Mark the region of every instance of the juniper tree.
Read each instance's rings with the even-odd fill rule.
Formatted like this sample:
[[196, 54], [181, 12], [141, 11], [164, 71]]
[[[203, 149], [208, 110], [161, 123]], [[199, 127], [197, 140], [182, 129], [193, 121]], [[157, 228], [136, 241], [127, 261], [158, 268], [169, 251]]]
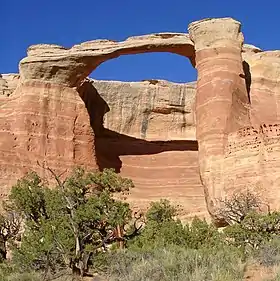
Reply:
[[131, 211], [128, 204], [114, 199], [113, 195], [117, 192], [126, 192], [134, 186], [131, 180], [123, 178], [110, 169], [106, 169], [102, 172], [87, 173], [82, 169], [76, 169], [73, 174], [63, 181], [52, 170], [48, 169], [56, 179], [56, 185], [52, 188], [35, 173], [30, 174], [18, 181], [16, 185], [12, 187], [10, 198], [10, 206], [24, 221], [24, 232], [20, 246], [14, 253], [14, 261], [24, 269], [43, 270], [47, 273], [56, 271], [62, 268], [71, 268], [74, 276], [83, 276], [88, 269], [89, 259], [101, 250], [105, 250], [108, 245], [121, 238], [116, 231], [124, 226], [131, 218]]

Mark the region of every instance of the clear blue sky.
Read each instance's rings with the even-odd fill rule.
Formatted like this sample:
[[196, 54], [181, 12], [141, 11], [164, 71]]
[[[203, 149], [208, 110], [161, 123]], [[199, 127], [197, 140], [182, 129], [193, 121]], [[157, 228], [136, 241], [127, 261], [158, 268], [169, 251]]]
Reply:
[[[21, 0], [0, 0], [0, 9], [1, 36], [0, 43], [0, 73], [18, 72], [18, 61], [26, 55], [26, 50], [29, 45], [41, 43], [53, 43], [69, 47], [83, 41], [104, 38], [116, 40], [122, 40], [130, 36], [158, 32], [186, 32], [188, 24], [195, 20], [210, 17], [232, 17], [242, 22], [242, 30], [245, 36], [245, 42], [253, 44], [266, 50], [271, 49], [280, 49], [280, 1], [240, 0], [144, 0]], [[166, 53], [154, 53], [137, 55], [125, 56], [106, 62], [91, 74], [93, 78], [128, 81], [136, 81], [144, 79], [158, 78], [173, 81], [193, 81], [196, 77], [196, 73], [186, 58]]]

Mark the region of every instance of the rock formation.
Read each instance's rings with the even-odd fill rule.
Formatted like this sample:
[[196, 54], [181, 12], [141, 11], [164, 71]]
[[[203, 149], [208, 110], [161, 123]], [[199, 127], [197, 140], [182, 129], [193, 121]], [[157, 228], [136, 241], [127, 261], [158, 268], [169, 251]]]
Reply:
[[[96, 135], [96, 156], [99, 168], [112, 167], [134, 181], [136, 187], [131, 192], [129, 199], [132, 204], [144, 208], [148, 202], [158, 200], [164, 197], [179, 205], [181, 210], [180, 214], [183, 219], [193, 215], [206, 216], [206, 210], [203, 189], [200, 182], [197, 153], [197, 144], [195, 136], [195, 118], [194, 113], [195, 83], [183, 84], [178, 84], [161, 81], [154, 80], [141, 82], [132, 82], [91, 81], [101, 98], [106, 102], [110, 111], [105, 114], [104, 123], [105, 129], [95, 129]], [[94, 113], [94, 108], [90, 111]], [[99, 120], [95, 116], [94, 120]]]
[[206, 196], [208, 210], [217, 222], [216, 211], [219, 206], [219, 198], [223, 198], [234, 193], [250, 189], [258, 194], [262, 199], [264, 203], [269, 204], [272, 209], [279, 209], [279, 194], [278, 190], [279, 174], [277, 155], [279, 148], [279, 138], [278, 127], [279, 120], [277, 106], [278, 100], [279, 52], [262, 52], [256, 48], [249, 46], [242, 50], [243, 36], [240, 31], [240, 23], [231, 19], [210, 19], [204, 21], [194, 22], [189, 27], [191, 38], [195, 42], [196, 56], [196, 67], [198, 71], [198, 79], [196, 101], [196, 118], [197, 138], [199, 146], [199, 160], [200, 172]]
[[[133, 206], [144, 209], [150, 202], [164, 197], [179, 205], [181, 210], [180, 214], [183, 219], [193, 215], [206, 216], [206, 206], [202, 186], [200, 182], [197, 153], [197, 144], [195, 136], [195, 118], [194, 113], [195, 83], [181, 84], [172, 83], [165, 81], [152, 80], [140, 82], [124, 82], [100, 81], [88, 79], [79, 89], [79, 93], [84, 109], [86, 104], [94, 134], [94, 152], [84, 153], [88, 160], [93, 159], [97, 161], [89, 168], [114, 168], [125, 176], [133, 179], [135, 186], [128, 199]], [[43, 131], [47, 133], [52, 128], [58, 134], [56, 139], [53, 133], [53, 142], [39, 142], [45, 135], [40, 137], [29, 131], [29, 135], [33, 137], [33, 142], [24, 156], [22, 151], [18, 160], [11, 157], [11, 153], [4, 153], [1, 161], [2, 183], [8, 187], [18, 178], [31, 169], [35, 170], [43, 176], [47, 176], [44, 170], [40, 169], [36, 162], [45, 163], [60, 173], [69, 167], [69, 172], [75, 164], [75, 153], [70, 154], [70, 149], [74, 149], [72, 129], [64, 130], [64, 138], [68, 140], [68, 146], [64, 148], [69, 152], [69, 155], [63, 154], [59, 157], [53, 157], [65, 146], [58, 141], [63, 132], [54, 127], [61, 123], [61, 127], [66, 127], [65, 121], [60, 119], [58, 123], [50, 123]], [[67, 91], [58, 101], [52, 101], [44, 114], [49, 114], [48, 120], [52, 119], [59, 102], [65, 104], [72, 92]], [[12, 96], [6, 98], [6, 105], [12, 109], [23, 102], [16, 102], [20, 96], [15, 91]], [[38, 86], [34, 86], [32, 100], [39, 105], [38, 96], [42, 95]], [[66, 111], [61, 119], [72, 120], [69, 113], [72, 109], [74, 114], [82, 114], [69, 107], [68, 116]], [[47, 153], [34, 153], [35, 148], [45, 149]], [[6, 196], [8, 189], [2, 189], [2, 196]], [[49, 147], [53, 143], [57, 143], [57, 147]], [[79, 162], [79, 165], [84, 165], [86, 160]], [[48, 92], [49, 100], [52, 96]], [[6, 111], [0, 110], [3, 115]], [[75, 102], [79, 105], [79, 99]], [[22, 168], [17, 166], [24, 164]], [[39, 131], [37, 126], [34, 130]], [[11, 143], [7, 140], [6, 145]], [[14, 129], [13, 134], [17, 134]], [[16, 146], [16, 151], [20, 148]]]
[[4, 98], [11, 95], [15, 90], [18, 84], [19, 79], [19, 75], [17, 74], [0, 74], [0, 106], [1, 104], [1, 100], [2, 100], [6, 99]]
[[[20, 176], [32, 168], [44, 175], [45, 171], [35, 163], [45, 163], [58, 172], [81, 165], [91, 169], [100, 169], [111, 167], [134, 180], [136, 186], [129, 198], [133, 204], [142, 207], [152, 200], [166, 197], [182, 206], [182, 218], [195, 214], [202, 216], [206, 215], [205, 198], [208, 211], [218, 223], [219, 219], [216, 214], [220, 199], [248, 188], [259, 194], [273, 208], [279, 208], [279, 164], [278, 157], [280, 129], [278, 107], [280, 51], [262, 51], [256, 47], [244, 44], [239, 22], [229, 18], [203, 20], [189, 24], [189, 35], [181, 33], [163, 33], [132, 37], [123, 42], [96, 40], [76, 45], [69, 49], [54, 45], [37, 45], [29, 47], [27, 57], [20, 62], [20, 75], [0, 75], [0, 173], [2, 186], [1, 193], [3, 197], [9, 192], [8, 187]], [[139, 82], [119, 82], [90, 80], [86, 77], [103, 62], [124, 55], [145, 52], [170, 52], [187, 57], [198, 72], [197, 90], [195, 83], [179, 84], [155, 80]]]

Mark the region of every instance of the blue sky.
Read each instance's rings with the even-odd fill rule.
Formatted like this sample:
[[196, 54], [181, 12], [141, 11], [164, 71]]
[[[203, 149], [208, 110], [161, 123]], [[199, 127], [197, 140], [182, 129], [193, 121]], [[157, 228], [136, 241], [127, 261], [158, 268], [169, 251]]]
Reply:
[[[0, 53], [0, 73], [18, 72], [18, 63], [26, 54], [26, 50], [29, 45], [41, 43], [53, 43], [68, 47], [84, 41], [103, 38], [115, 40], [124, 40], [126, 37], [156, 32], [187, 32], [187, 26], [191, 21], [209, 17], [232, 17], [242, 22], [242, 30], [245, 36], [245, 42], [258, 46], [265, 50], [274, 49], [280, 49], [280, 4], [279, 0], [254, 1], [250, 0], [222, 0], [218, 1], [210, 0], [90, 0], [1, 0], [0, 5], [0, 22], [1, 26]], [[146, 54], [125, 56], [107, 62], [103, 64], [90, 75], [97, 79], [132, 81], [154, 78], [180, 82], [191, 81], [196, 78], [196, 72], [192, 67], [188, 60], [181, 56], [165, 53]]]

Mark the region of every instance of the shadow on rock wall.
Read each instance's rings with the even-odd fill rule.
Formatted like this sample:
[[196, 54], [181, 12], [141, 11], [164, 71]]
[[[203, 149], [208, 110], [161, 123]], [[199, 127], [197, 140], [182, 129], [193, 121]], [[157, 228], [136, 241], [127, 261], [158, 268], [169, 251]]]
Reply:
[[120, 158], [121, 155], [150, 155], [168, 151], [198, 151], [198, 146], [197, 141], [189, 140], [156, 141], [148, 141], [121, 134], [103, 127], [103, 119], [105, 114], [111, 110], [105, 100], [101, 97], [96, 89], [91, 82], [87, 81], [79, 88], [79, 93], [85, 104], [90, 117], [91, 126], [95, 134], [95, 148], [97, 164], [100, 170], [107, 168], [114, 168], [116, 172], [120, 172], [122, 166], [122, 162]]

